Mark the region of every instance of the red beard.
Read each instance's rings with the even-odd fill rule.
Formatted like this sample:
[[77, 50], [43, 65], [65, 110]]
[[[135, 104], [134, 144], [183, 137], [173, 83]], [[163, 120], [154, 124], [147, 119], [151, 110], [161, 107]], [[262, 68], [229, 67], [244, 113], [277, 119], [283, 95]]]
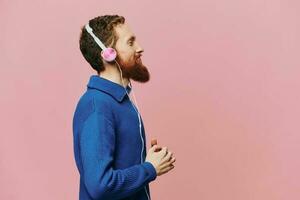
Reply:
[[140, 57], [139, 59], [135, 60], [135, 64], [132, 66], [128, 66], [128, 63], [124, 63], [122, 60], [118, 59], [118, 63], [120, 63], [120, 66], [122, 70], [122, 74], [124, 78], [132, 79], [132, 80], [143, 83], [148, 82], [150, 79], [150, 74], [148, 70], [145, 65], [144, 66]]

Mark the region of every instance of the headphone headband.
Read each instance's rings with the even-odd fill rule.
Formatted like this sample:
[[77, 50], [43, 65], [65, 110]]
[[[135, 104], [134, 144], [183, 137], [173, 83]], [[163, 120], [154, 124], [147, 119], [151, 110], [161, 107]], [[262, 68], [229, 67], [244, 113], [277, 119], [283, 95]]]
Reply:
[[105, 46], [97, 36], [95, 35], [94, 34], [92, 28], [88, 25], [90, 24], [87, 24], [86, 23], [85, 28], [87, 31], [93, 38], [98, 45], [99, 45], [102, 50], [104, 50], [107, 48]]
[[89, 34], [93, 37], [94, 41], [99, 45], [102, 50], [101, 52], [101, 56], [105, 61], [110, 62], [114, 61], [116, 59], [117, 53], [115, 49], [110, 47], [107, 48], [95, 34], [94, 34], [92, 29], [89, 25], [89, 23], [88, 22], [85, 26], [85, 28]]

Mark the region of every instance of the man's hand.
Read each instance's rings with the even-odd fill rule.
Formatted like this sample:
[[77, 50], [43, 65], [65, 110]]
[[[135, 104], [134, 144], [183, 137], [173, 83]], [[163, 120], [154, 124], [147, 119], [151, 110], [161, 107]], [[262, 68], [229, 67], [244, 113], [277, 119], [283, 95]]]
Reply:
[[173, 162], [174, 163], [175, 162], [176, 158], [171, 156], [173, 156], [173, 154], [170, 150], [169, 152], [166, 146], [162, 148], [157, 145], [157, 140], [152, 140], [151, 142], [151, 146], [152, 146], [148, 151], [147, 156], [145, 161], [147, 161], [149, 162], [155, 167], [157, 175], [159, 176], [166, 173], [174, 168]]

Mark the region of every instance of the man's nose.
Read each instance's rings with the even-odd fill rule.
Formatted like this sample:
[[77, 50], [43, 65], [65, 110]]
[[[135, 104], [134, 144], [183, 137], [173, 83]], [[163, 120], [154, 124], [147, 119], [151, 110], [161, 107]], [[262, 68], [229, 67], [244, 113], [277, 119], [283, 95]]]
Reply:
[[140, 54], [145, 51], [144, 50], [138, 43], [138, 47], [136, 51], [136, 52]]

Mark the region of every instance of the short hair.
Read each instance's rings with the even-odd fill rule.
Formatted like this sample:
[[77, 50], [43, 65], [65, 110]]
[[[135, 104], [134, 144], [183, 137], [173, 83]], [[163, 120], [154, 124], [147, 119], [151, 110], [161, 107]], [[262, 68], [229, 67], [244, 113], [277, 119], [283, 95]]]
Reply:
[[[99, 16], [89, 20], [89, 26], [93, 29], [93, 33], [99, 38], [106, 47], [110, 47], [115, 48], [116, 43], [118, 39], [118, 37], [115, 31], [114, 27], [119, 24], [124, 24], [126, 19], [122, 16], [116, 15], [105, 15], [103, 16]], [[87, 31], [84, 25], [81, 29], [81, 32], [79, 42], [81, 52], [85, 59], [98, 74], [100, 74], [100, 72], [105, 70], [103, 61], [101, 55], [101, 50], [102, 50]]]

